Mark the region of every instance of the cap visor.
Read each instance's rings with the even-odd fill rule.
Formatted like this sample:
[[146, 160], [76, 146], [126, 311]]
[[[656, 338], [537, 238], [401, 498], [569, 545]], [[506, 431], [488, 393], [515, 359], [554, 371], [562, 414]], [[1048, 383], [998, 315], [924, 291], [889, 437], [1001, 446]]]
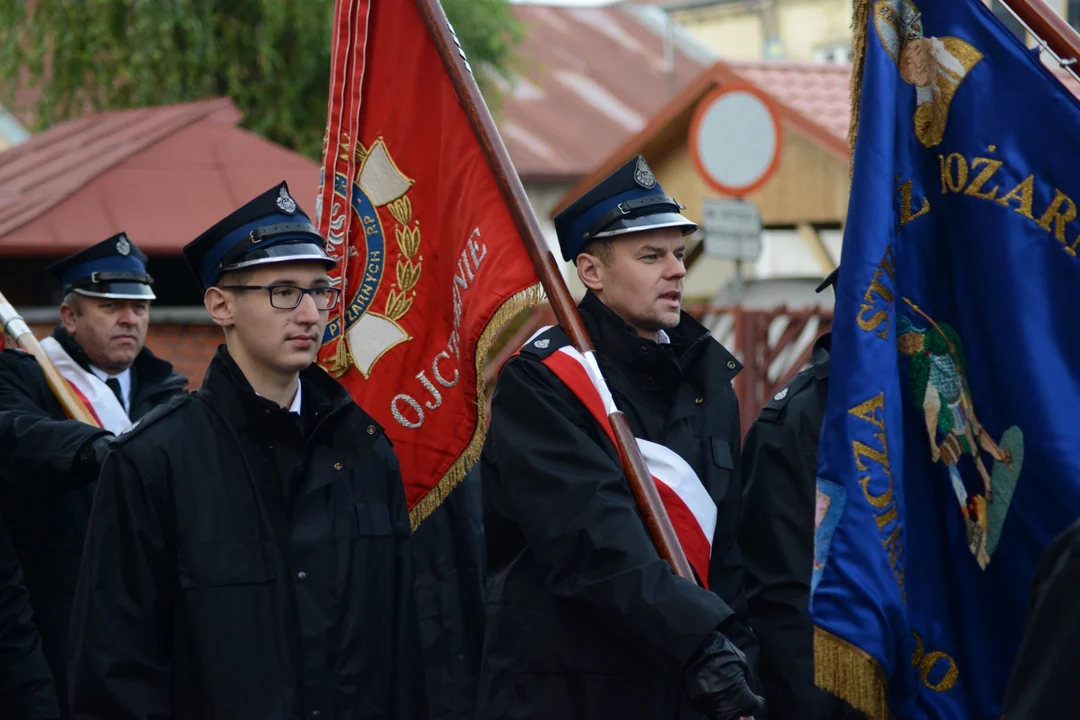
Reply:
[[338, 262], [327, 255], [320, 246], [310, 243], [284, 243], [254, 249], [240, 256], [237, 260], [221, 269], [225, 271], [247, 268], [263, 264], [290, 262], [318, 261], [332, 269]]
[[697, 230], [698, 226], [684, 216], [676, 212], [658, 213], [618, 219], [600, 233], [594, 236], [596, 239], [671, 227], [679, 228], [685, 236]]
[[142, 283], [101, 283], [87, 287], [72, 289], [72, 292], [85, 296], [102, 298], [119, 299], [154, 300], [156, 296], [149, 285]]

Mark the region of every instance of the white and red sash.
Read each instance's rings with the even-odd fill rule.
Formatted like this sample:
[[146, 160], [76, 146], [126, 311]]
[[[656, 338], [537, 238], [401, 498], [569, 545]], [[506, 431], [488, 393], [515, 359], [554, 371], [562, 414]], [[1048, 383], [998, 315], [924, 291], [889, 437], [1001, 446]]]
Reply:
[[[637, 443], [646, 462], [684, 553], [704, 586], [708, 587], [709, 567], [711, 548], [717, 517], [716, 505], [693, 468], [679, 454], [664, 446], [636, 437]], [[593, 356], [587, 357], [570, 345], [565, 345], [541, 360], [577, 397], [590, 412], [615, 445], [615, 437], [608, 415], [617, 409]]]
[[114, 394], [104, 381], [75, 362], [57, 341], [52, 336], [40, 340], [40, 345], [59, 372], [97, 421], [99, 426], [117, 435], [131, 424], [126, 412]]

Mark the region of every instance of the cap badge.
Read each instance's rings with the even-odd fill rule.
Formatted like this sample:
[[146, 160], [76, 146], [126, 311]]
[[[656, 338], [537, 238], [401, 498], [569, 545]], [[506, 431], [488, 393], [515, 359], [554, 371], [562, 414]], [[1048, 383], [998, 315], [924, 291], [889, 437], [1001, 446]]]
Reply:
[[277, 206], [285, 213], [290, 214], [295, 213], [297, 207], [295, 201], [290, 196], [285, 186], [281, 187], [279, 196], [276, 201]]
[[125, 235], [121, 235], [116, 243], [116, 251], [122, 256], [128, 256], [131, 250], [131, 245]]
[[648, 165], [643, 157], [639, 156], [634, 173], [634, 179], [639, 185], [646, 189], [651, 189], [656, 186], [656, 179]]
[[543, 339], [533, 342], [534, 346], [539, 349], [546, 349], [550, 343], [550, 339]]
[[776, 401], [780, 401], [784, 399], [788, 395], [789, 389], [786, 387], [781, 390], [775, 394], [773, 399]]

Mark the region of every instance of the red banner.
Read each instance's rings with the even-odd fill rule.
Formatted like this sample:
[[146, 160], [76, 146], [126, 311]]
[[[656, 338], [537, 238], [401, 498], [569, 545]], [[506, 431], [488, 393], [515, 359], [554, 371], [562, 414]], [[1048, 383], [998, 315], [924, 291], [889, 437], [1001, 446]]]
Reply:
[[400, 461], [413, 527], [430, 515], [478, 458], [484, 435], [482, 367], [488, 350], [502, 324], [543, 297], [537, 276], [492, 171], [416, 4], [411, 1], [338, 0], [335, 13], [330, 99], [322, 184], [316, 209], [319, 226], [339, 264], [332, 275], [343, 289], [341, 309], [332, 313], [318, 361], [385, 427]]

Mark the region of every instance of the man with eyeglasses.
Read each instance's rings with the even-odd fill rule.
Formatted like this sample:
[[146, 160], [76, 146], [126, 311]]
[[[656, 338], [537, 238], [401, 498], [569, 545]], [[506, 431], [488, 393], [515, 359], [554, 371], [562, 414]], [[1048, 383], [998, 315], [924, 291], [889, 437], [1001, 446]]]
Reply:
[[210, 720], [214, 718], [407, 719], [426, 717], [408, 518], [397, 459], [382, 429], [314, 362], [329, 315], [340, 299], [326, 272], [335, 264], [326, 254], [323, 239], [282, 183], [239, 208], [184, 248], [186, 259], [204, 289], [204, 306], [227, 339], [210, 364], [201, 390], [146, 417], [116, 440], [101, 472], [72, 618], [71, 699], [76, 719], [168, 718]]

